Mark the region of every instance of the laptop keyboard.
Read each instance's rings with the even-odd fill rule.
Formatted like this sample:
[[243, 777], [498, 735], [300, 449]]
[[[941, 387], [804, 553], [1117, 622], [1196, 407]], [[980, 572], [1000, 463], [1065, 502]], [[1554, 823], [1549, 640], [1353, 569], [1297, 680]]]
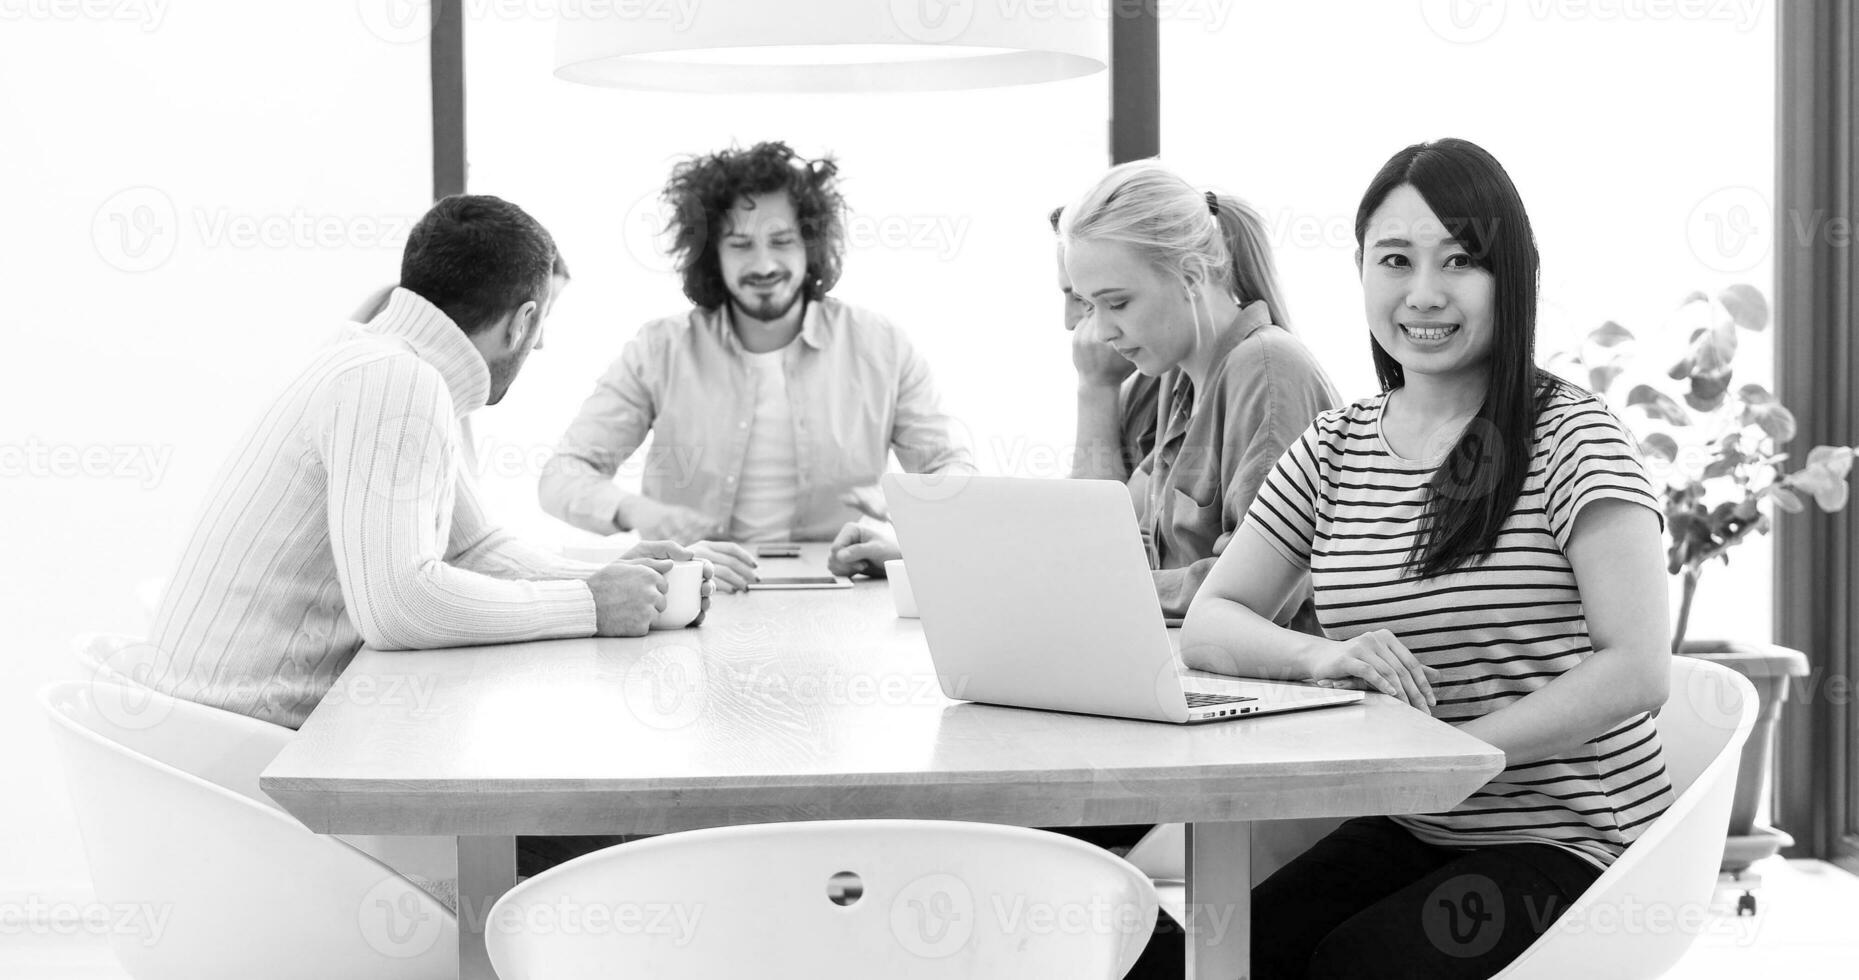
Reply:
[[1226, 695], [1192, 692], [1185, 692], [1188, 707], [1193, 708], [1253, 701], [1258, 699], [1250, 696]]

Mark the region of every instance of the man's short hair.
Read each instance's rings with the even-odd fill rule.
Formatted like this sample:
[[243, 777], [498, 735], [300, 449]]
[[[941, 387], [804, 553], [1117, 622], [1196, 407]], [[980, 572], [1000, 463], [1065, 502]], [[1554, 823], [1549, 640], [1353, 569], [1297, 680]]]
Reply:
[[548, 230], [518, 206], [491, 195], [453, 195], [438, 201], [411, 230], [403, 254], [400, 285], [427, 300], [451, 318], [465, 334], [473, 336], [529, 301], [546, 302], [552, 270], [559, 266], [563, 275], [567, 273]]
[[830, 156], [814, 160], [803, 160], [783, 142], [759, 142], [747, 150], [735, 148], [695, 158], [676, 165], [662, 195], [668, 211], [672, 254], [682, 275], [684, 295], [699, 308], [714, 309], [729, 299], [716, 247], [723, 235], [730, 210], [741, 198], [784, 191], [793, 203], [807, 258], [803, 289], [809, 300], [822, 299], [836, 284], [842, 268], [844, 241], [843, 200], [835, 185], [837, 166]]

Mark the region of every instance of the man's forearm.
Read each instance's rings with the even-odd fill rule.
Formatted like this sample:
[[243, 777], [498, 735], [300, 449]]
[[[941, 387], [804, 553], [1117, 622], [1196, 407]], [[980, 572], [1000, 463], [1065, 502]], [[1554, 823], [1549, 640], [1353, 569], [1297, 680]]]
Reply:
[[1127, 480], [1130, 474], [1121, 437], [1121, 406], [1120, 389], [1115, 385], [1092, 384], [1081, 382], [1077, 392], [1077, 420], [1075, 456], [1071, 474], [1072, 478]]

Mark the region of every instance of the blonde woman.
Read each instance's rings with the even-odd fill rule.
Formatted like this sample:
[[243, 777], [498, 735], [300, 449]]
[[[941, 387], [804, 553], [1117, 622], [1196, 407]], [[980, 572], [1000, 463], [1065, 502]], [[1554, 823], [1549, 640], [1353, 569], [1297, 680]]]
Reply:
[[[1310, 351], [1293, 334], [1263, 223], [1257, 212], [1236, 197], [1198, 189], [1157, 162], [1147, 159], [1114, 167], [1060, 215], [1065, 272], [1084, 315], [1077, 327], [1160, 383], [1155, 445], [1127, 478], [1147, 537], [1157, 590], [1167, 617], [1182, 617], [1276, 462], [1316, 416], [1339, 403], [1334, 388]], [[1282, 609], [1276, 620], [1315, 632], [1315, 621], [1305, 589]], [[1116, 433], [1091, 433], [1091, 419], [1081, 412], [1079, 439], [1081, 446]], [[1080, 373], [1081, 405], [1091, 379]]]

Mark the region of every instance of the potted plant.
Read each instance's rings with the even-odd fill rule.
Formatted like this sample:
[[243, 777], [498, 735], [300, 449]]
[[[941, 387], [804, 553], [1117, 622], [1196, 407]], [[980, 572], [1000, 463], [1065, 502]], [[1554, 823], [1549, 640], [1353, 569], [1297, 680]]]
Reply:
[[[1811, 503], [1830, 513], [1845, 507], [1855, 448], [1819, 445], [1808, 452], [1804, 465], [1789, 471], [1790, 454], [1780, 451], [1795, 436], [1795, 417], [1762, 385], [1732, 383], [1740, 332], [1764, 332], [1770, 321], [1769, 303], [1757, 288], [1739, 283], [1711, 296], [1699, 291], [1686, 296], [1666, 326], [1668, 369], [1654, 375], [1643, 369], [1659, 345], [1646, 350], [1632, 332], [1611, 320], [1590, 333], [1579, 350], [1552, 357], [1551, 369], [1605, 397], [1634, 432], [1655, 485], [1664, 493], [1669, 573], [1679, 578], [1680, 597], [1672, 651], [1709, 659], [1738, 670], [1750, 679], [1761, 699], [1757, 725], [1744, 748], [1723, 869], [1740, 878], [1750, 863], [1793, 843], [1786, 834], [1753, 822], [1762, 790], [1767, 785], [1774, 733], [1790, 677], [1806, 676], [1809, 662], [1801, 652], [1761, 642], [1686, 639], [1699, 578], [1711, 561], [1729, 562], [1731, 548], [1771, 528], [1770, 506], [1798, 514]], [[1745, 891], [1738, 912], [1754, 913], [1754, 897]]]

